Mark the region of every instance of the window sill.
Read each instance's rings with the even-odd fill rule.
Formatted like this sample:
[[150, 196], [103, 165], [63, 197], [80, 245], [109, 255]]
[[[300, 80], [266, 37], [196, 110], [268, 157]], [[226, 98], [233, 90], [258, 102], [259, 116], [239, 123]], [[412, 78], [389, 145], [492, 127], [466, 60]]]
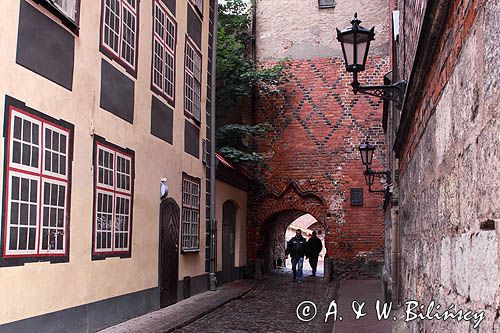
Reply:
[[192, 121], [193, 125], [197, 126], [199, 129], [201, 126], [201, 121], [196, 118], [195, 117], [195, 116], [188, 112], [189, 111], [184, 110], [184, 114], [186, 118]]
[[32, 0], [36, 3], [40, 5], [46, 9], [52, 14], [60, 20], [62, 24], [77, 36], [79, 35], [79, 30], [80, 28], [78, 24], [78, 19], [77, 17], [77, 21], [74, 21], [65, 14], [60, 10], [45, 0]]
[[[160, 97], [164, 100], [165, 100], [168, 105], [174, 108], [175, 108], [175, 97], [174, 98], [170, 97], [160, 90], [155, 86], [154, 86], [152, 82], [150, 86], [151, 91], [157, 96]], [[175, 96], [175, 92], [174, 95]]]
[[181, 254], [198, 254], [200, 251], [199, 247], [198, 249], [183, 249], [181, 250]]
[[202, 9], [201, 9], [192, 1], [190, 1], [190, 3], [192, 7], [202, 21], [203, 21], [203, 14]]
[[63, 254], [61, 255], [46, 255], [42, 256], [38, 255], [34, 256], [6, 256], [0, 259], [0, 267], [22, 266], [26, 264], [46, 263], [50, 264], [65, 263], [69, 262], [69, 254]]
[[97, 261], [104, 260], [110, 258], [122, 259], [131, 258], [131, 254], [130, 252], [124, 253], [125, 252], [119, 253], [99, 253], [93, 252], [92, 257], [92, 261]]

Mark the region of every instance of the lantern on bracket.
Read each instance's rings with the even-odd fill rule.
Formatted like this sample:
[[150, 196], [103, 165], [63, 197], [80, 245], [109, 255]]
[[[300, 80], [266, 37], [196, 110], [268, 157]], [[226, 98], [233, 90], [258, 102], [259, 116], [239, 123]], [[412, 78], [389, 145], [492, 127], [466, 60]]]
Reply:
[[341, 44], [344, 59], [347, 72], [353, 73], [353, 81], [351, 85], [355, 94], [360, 93], [377, 97], [386, 100], [395, 102], [397, 108], [401, 109], [406, 88], [406, 81], [401, 81], [394, 84], [386, 85], [361, 85], [358, 80], [358, 73], [364, 71], [366, 67], [366, 63], [371, 42], [375, 37], [374, 27], [368, 29], [360, 26], [361, 21], [357, 18], [357, 13], [355, 13], [354, 18], [351, 22], [351, 26], [343, 30], [337, 29], [337, 39]]

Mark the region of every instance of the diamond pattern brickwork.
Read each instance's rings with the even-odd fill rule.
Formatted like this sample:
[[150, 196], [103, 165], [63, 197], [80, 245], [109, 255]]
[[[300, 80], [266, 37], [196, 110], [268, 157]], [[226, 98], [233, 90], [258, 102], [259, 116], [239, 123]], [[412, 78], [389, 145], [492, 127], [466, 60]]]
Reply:
[[[350, 85], [353, 77], [345, 71], [341, 58], [322, 58], [309, 60], [295, 60], [288, 63], [285, 70], [288, 80], [281, 87], [281, 93], [261, 96], [257, 103], [256, 116], [257, 122], [270, 124], [270, 131], [259, 139], [258, 148], [269, 158], [268, 163], [272, 170], [265, 175], [268, 195], [250, 202], [248, 241], [248, 254], [250, 260], [256, 259], [260, 250], [260, 235], [274, 224], [271, 220], [276, 219], [281, 211], [297, 210], [312, 214], [327, 230], [327, 247], [330, 254], [341, 260], [352, 260], [362, 255], [379, 260], [383, 251], [383, 219], [381, 207], [382, 199], [380, 195], [369, 194], [363, 176], [363, 166], [359, 157], [358, 146], [367, 138], [377, 146], [373, 169], [382, 169], [385, 163], [384, 137], [381, 123], [383, 102], [375, 97], [354, 94]], [[388, 58], [377, 56], [369, 58], [366, 71], [360, 76], [360, 82], [368, 84], [381, 84], [384, 75], [388, 70]], [[363, 207], [349, 206], [349, 191], [351, 187], [364, 188], [365, 203]], [[261, 65], [271, 66], [272, 62]]]

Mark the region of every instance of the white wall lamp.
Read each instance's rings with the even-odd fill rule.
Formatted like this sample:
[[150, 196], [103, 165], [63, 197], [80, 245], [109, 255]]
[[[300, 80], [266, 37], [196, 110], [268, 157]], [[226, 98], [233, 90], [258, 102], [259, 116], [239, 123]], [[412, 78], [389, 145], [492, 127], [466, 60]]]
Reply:
[[167, 178], [161, 178], [160, 181], [160, 199], [164, 199], [168, 196], [169, 190], [167, 182]]

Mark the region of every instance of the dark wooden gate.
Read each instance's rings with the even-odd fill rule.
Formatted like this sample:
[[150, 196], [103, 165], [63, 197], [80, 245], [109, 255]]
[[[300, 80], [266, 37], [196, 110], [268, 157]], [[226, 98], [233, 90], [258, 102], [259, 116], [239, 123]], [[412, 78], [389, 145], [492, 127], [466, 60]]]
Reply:
[[177, 299], [178, 266], [179, 244], [179, 207], [175, 201], [171, 198], [162, 201], [160, 208], [160, 234], [159, 273], [160, 297], [160, 305], [163, 307], [176, 303]]
[[234, 278], [235, 248], [235, 236], [236, 214], [236, 210], [237, 208], [232, 201], [226, 201], [223, 205], [223, 219], [222, 242], [222, 278], [224, 282], [232, 281]]

